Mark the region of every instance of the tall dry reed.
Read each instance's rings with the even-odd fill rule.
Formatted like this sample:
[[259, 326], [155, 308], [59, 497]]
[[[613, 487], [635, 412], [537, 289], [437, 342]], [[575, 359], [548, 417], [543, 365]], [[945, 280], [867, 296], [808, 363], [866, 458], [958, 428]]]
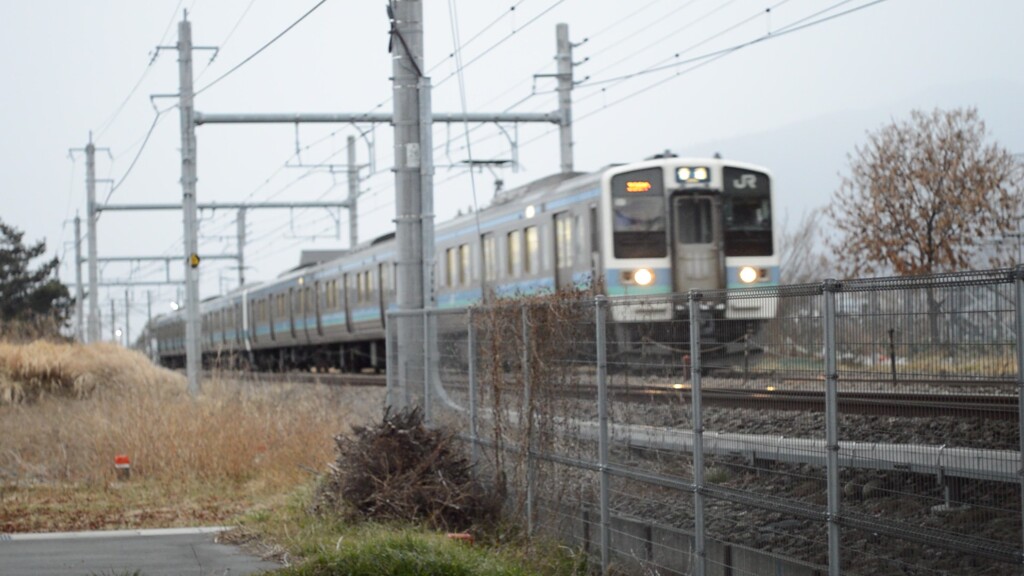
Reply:
[[338, 390], [313, 386], [244, 384], [213, 379], [205, 381], [202, 396], [193, 400], [187, 393], [183, 376], [154, 366], [143, 355], [112, 345], [66, 345], [36, 343], [25, 346], [0, 344], [0, 417], [0, 480], [99, 483], [114, 478], [113, 458], [118, 454], [130, 455], [133, 476], [165, 483], [230, 482], [271, 489], [299, 482], [309, 471], [319, 471], [333, 456], [333, 436], [380, 414], [383, 391], [370, 389]]

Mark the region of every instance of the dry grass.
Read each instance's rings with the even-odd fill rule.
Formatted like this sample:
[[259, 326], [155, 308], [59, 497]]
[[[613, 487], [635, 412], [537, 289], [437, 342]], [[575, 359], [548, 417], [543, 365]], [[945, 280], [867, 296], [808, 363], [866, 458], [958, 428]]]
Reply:
[[[22, 346], [0, 343], [0, 466], [0, 532], [25, 529], [25, 514], [65, 515], [71, 527], [94, 526], [96, 518], [79, 518], [93, 508], [104, 519], [115, 509], [114, 519], [98, 522], [105, 527], [134, 527], [215, 521], [206, 512], [220, 510], [215, 516], [225, 520], [245, 506], [292, 490], [333, 459], [333, 435], [348, 432], [353, 424], [363, 424], [382, 412], [383, 390], [243, 384], [207, 379], [200, 399], [189, 398], [183, 376], [155, 367], [143, 356], [116, 346], [37, 343]], [[117, 484], [112, 460], [117, 453], [131, 456], [132, 481]], [[68, 529], [52, 518], [29, 521], [27, 527]], [[194, 511], [177, 518], [178, 510]]]

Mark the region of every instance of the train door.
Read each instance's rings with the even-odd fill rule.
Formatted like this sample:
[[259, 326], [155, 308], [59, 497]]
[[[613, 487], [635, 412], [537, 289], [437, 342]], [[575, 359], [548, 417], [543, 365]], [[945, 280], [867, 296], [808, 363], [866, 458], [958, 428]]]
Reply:
[[387, 300], [386, 295], [389, 285], [388, 272], [387, 267], [390, 263], [382, 263], [378, 265], [378, 275], [379, 285], [378, 296], [380, 312], [380, 323], [382, 328], [385, 328], [386, 320]]
[[261, 319], [259, 310], [260, 300], [256, 298], [254, 298], [249, 301], [248, 318], [248, 327], [247, 336], [252, 343], [258, 343], [258, 332], [257, 328]]
[[680, 194], [672, 197], [672, 227], [673, 267], [674, 271], [673, 290], [677, 293], [684, 293], [692, 289], [716, 289], [724, 286], [721, 246], [720, 206], [716, 197], [705, 195]]
[[481, 261], [481, 293], [483, 302], [488, 302], [494, 288], [494, 285], [497, 280], [499, 267], [498, 260], [497, 242], [493, 233], [481, 234], [480, 263]]
[[296, 316], [297, 312], [296, 299], [297, 298], [295, 288], [289, 288], [288, 295], [288, 311], [290, 332], [293, 339], [297, 339], [296, 324]]
[[354, 300], [354, 288], [352, 284], [353, 274], [349, 273], [344, 273], [342, 277], [343, 303], [345, 314], [346, 329], [348, 333], [352, 333], [352, 315]]
[[306, 286], [299, 289], [301, 304], [301, 323], [302, 333], [306, 341], [309, 342], [309, 319], [313, 312], [313, 306], [310, 286]]
[[[316, 326], [316, 331], [318, 336], [323, 336], [323, 329], [321, 317], [321, 302], [322, 286], [320, 281], [316, 281], [314, 284], [313, 296], [314, 300], [314, 310]], [[323, 305], [327, 305], [325, 301]]]
[[270, 294], [265, 301], [268, 321], [270, 332], [271, 341], [276, 341], [276, 329], [275, 322], [280, 315], [275, 308], [275, 301], [277, 297], [273, 294]]
[[555, 285], [557, 289], [573, 288], [574, 242], [573, 215], [569, 212], [562, 212], [554, 215]]

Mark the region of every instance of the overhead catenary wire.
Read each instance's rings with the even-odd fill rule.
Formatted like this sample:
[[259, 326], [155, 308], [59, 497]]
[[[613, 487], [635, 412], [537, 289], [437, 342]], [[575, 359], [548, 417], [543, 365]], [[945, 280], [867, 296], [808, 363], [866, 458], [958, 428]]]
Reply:
[[[464, 70], [506, 42], [517, 34], [531, 25], [558, 6], [562, 4], [566, 0], [555, 0], [553, 3], [539, 13], [535, 15], [523, 25], [514, 29], [507, 35], [501, 38], [497, 41], [481, 52], [477, 54], [467, 62], [466, 61], [460, 69]], [[435, 88], [440, 86], [453, 77], [457, 76], [458, 72], [452, 72], [434, 85]]]
[[197, 96], [226, 78], [252, 60], [280, 39], [327, 2], [327, 0], [321, 0], [287, 27], [247, 57], [215, 79], [201, 88], [195, 91], [194, 95]]
[[427, 73], [428, 75], [442, 65], [447, 61], [456, 57], [456, 53], [465, 48], [484, 35], [489, 30], [505, 18], [513, 14], [518, 7], [523, 4], [526, 0], [519, 0], [515, 4], [511, 5], [508, 10], [504, 11], [489, 23], [481, 28], [480, 30], [464, 43], [455, 44], [452, 52], [446, 57], [432, 66], [428, 68]]
[[[694, 64], [690, 68], [676, 71], [670, 78], [684, 75], [724, 57], [743, 49], [833, 20], [881, 3], [887, 0], [874, 0], [867, 3], [836, 14], [798, 25], [792, 24], [773, 33], [769, 33], [739, 44], [683, 61], [652, 68], [642, 71], [643, 75], [674, 69], [689, 64]], [[622, 97], [578, 117], [580, 121], [638, 95], [665, 80], [659, 78], [656, 82], [649, 84]], [[634, 77], [642, 73], [636, 73], [629, 77]], [[840, 5], [852, 0], [845, 0]]]
[[178, 107], [176, 105], [163, 110], [156, 110], [153, 120], [138, 150], [125, 172], [111, 187], [104, 201], [104, 204], [108, 203], [113, 193], [122, 186], [124, 182], [131, 173], [146, 147], [153, 132], [160, 121], [163, 114], [168, 111]]
[[[768, 32], [751, 40], [684, 60], [677, 60], [682, 55], [697, 47], [701, 46], [723, 34], [762, 15], [761, 12], [736, 25], [730, 27], [713, 36], [692, 45], [684, 50], [680, 51], [656, 64], [638, 71], [609, 78], [590, 80], [582, 84], [578, 89], [585, 90], [606, 84], [623, 82], [641, 76], [687, 65], [696, 62], [729, 54], [752, 45], [787, 35], [831, 20], [860, 10], [885, 1], [886, 0], [876, 0], [840, 13], [810, 22], [808, 20], [847, 4], [854, 0], [842, 0], [842, 1], [776, 30]], [[789, 1], [783, 0], [769, 9], [773, 9]], [[677, 59], [672, 64], [660, 64], [662, 62]]]
[[[448, 0], [449, 14], [451, 22], [452, 38], [457, 69], [461, 109], [464, 116], [468, 110], [465, 86], [465, 80], [463, 72], [462, 51], [459, 35], [459, 25], [456, 0]], [[479, 235], [480, 229], [480, 224], [477, 195], [475, 173], [470, 169], [470, 180], [476, 227]], [[468, 121], [463, 121], [464, 135], [470, 168], [473, 166], [473, 158]]]
[[[585, 119], [590, 116], [606, 108], [607, 106], [589, 112], [586, 116], [577, 118], [578, 121]], [[530, 100], [534, 96], [532, 95], [523, 98], [518, 102], [512, 105], [513, 108], [519, 106], [523, 103]], [[671, 66], [664, 67], [665, 69], [676, 68], [680, 68], [685, 65], [678, 62], [674, 62]], [[480, 140], [472, 139], [474, 140], [468, 140], [466, 144], [467, 146], [471, 146]], [[544, 133], [544, 135], [552, 134], [555, 130], [549, 130]], [[540, 137], [527, 141], [527, 145], [528, 144], [540, 138]], [[606, 82], [613, 79], [606, 79]], [[780, 34], [777, 30], [775, 34]], [[710, 58], [710, 56], [705, 56], [705, 58]], [[456, 71], [455, 76], [459, 75]], [[617, 103], [617, 102], [610, 104], [613, 105]], [[299, 178], [306, 178], [304, 176]], [[683, 71], [685, 73], [689, 71]], [[883, 1], [885, 0], [878, 0]]]
[[[815, 20], [815, 17], [831, 12], [853, 0], [843, 0], [828, 7], [801, 18], [775, 31], [745, 42], [693, 58], [689, 59], [685, 62], [677, 62], [664, 66], [658, 67], [661, 71], [682, 66], [688, 63], [697, 63], [701, 66], [742, 49], [768, 40], [812, 27], [884, 2], [886, 0], [875, 0], [839, 13]], [[653, 86], [661, 84], [665, 79], [659, 80], [617, 100], [575, 117], [573, 122], [580, 123], [611, 107], [647, 91]], [[520, 150], [540, 140], [557, 132], [557, 128], [549, 128], [519, 144]], [[586, 83], [592, 85], [597, 82], [623, 81], [625, 77], [634, 77], [637, 73], [614, 78]], [[696, 67], [676, 72], [672, 77], [684, 75], [697, 68]], [[652, 70], [644, 74], [649, 74], [656, 71]]]
[[[155, 58], [155, 54], [151, 53], [149, 62], [138, 79], [128, 93], [115, 110], [97, 129], [97, 139], [100, 139], [114, 123], [143, 82], [148, 75]], [[179, 10], [185, 0], [179, 0], [172, 12], [171, 18], [166, 27], [157, 44], [163, 44], [175, 21]]]
[[[218, 45], [219, 50], [223, 50], [239, 28], [241, 24], [249, 13], [255, 2], [255, 0], [250, 0], [245, 8], [234, 24], [229, 32], [225, 37]], [[213, 61], [213, 57], [210, 60], [197, 77], [196, 80], [200, 80], [210, 68]]]

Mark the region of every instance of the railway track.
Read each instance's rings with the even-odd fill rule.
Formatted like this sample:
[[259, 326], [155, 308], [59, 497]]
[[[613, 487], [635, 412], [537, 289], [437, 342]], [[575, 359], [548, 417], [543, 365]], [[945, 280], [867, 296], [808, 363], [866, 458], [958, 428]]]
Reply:
[[386, 374], [324, 373], [298, 372], [267, 373], [260, 372], [206, 372], [204, 378], [218, 378], [228, 380], [235, 380], [260, 384], [302, 384], [340, 386], [355, 386], [382, 387], [386, 386]]
[[[838, 392], [838, 409], [840, 413], [887, 416], [918, 417], [954, 416], [1014, 420], [1018, 419], [1020, 410], [1017, 396], [951, 393], [863, 392]], [[722, 388], [703, 387], [701, 397], [705, 405], [734, 408], [793, 411], [825, 411], [825, 396], [823, 391]], [[675, 388], [671, 386], [647, 386], [643, 387], [619, 387], [608, 390], [612, 399], [619, 401], [644, 402], [659, 397], [672, 397], [688, 403], [692, 400], [692, 390], [688, 388]]]
[[[1014, 420], [1019, 418], [1019, 404], [1016, 396], [1006, 395], [927, 392], [844, 391], [838, 394], [838, 410], [844, 414], [853, 414], [906, 417], [925, 417], [948, 416]], [[765, 388], [759, 389], [706, 386], [702, 387], [702, 402], [708, 406], [759, 410], [819, 412], [825, 409], [824, 391], [818, 390], [790, 390], [782, 388]], [[386, 376], [381, 374], [319, 373], [294, 372], [286, 373], [269, 373], [221, 372], [207, 374], [213, 378], [233, 379], [262, 384], [300, 384], [339, 386], [359, 386], [386, 387]], [[692, 402], [692, 390], [686, 385], [664, 385], [610, 386], [608, 392], [612, 401], [643, 403], [663, 401]], [[564, 397], [584, 400], [597, 397], [593, 386], [564, 391]], [[445, 388], [467, 390], [467, 381], [446, 380]], [[847, 384], [855, 380], [843, 380]], [[958, 380], [954, 385], [963, 385]]]

